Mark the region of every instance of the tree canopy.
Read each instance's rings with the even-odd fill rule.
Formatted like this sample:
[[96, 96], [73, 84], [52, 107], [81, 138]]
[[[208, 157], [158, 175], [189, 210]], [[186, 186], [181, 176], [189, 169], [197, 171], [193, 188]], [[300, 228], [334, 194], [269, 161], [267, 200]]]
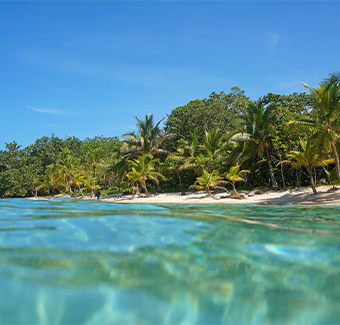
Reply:
[[205, 131], [211, 131], [215, 129], [219, 129], [224, 133], [232, 127], [231, 120], [238, 114], [244, 111], [248, 104], [249, 98], [245, 96], [244, 91], [237, 87], [233, 87], [230, 93], [227, 94], [222, 91], [221, 93], [212, 92], [208, 98], [192, 100], [186, 105], [175, 108], [170, 114], [164, 124], [166, 133], [172, 133], [177, 134], [177, 136], [186, 140], [190, 140], [190, 132], [196, 129], [197, 136], [200, 141], [204, 137]]
[[[81, 140], [75, 137], [60, 138], [54, 135], [50, 137], [44, 136], [25, 148], [14, 142], [6, 144], [6, 149], [0, 152], [0, 197], [20, 197], [61, 193], [72, 195], [92, 195], [99, 189], [106, 193], [130, 192], [133, 186], [138, 186], [147, 196], [152, 186], [156, 186], [158, 191], [184, 191], [190, 188], [205, 189], [211, 194], [210, 189], [226, 188], [231, 185], [236, 194], [235, 182], [243, 182], [245, 187], [290, 187], [311, 184], [313, 188], [317, 181], [330, 175], [329, 171], [336, 167], [340, 179], [339, 155], [340, 149], [340, 73], [333, 73], [315, 88], [305, 85], [309, 93], [296, 93], [284, 95], [270, 93], [252, 102], [239, 87], [233, 87], [229, 93], [211, 93], [208, 98], [191, 100], [188, 104], [176, 108], [167, 116], [162, 129], [161, 122], [165, 119], [155, 122], [151, 113], [143, 118], [136, 117], [136, 129], [123, 135], [120, 141], [118, 137], [98, 137]], [[339, 182], [332, 180], [333, 184]]]

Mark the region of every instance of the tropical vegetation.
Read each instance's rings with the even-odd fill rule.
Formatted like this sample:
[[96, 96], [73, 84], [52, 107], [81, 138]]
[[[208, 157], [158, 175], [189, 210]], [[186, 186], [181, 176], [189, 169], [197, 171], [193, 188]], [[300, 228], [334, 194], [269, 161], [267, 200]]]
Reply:
[[316, 88], [303, 84], [307, 92], [286, 95], [269, 93], [256, 100], [250, 100], [240, 88], [234, 86], [229, 93], [211, 93], [208, 98], [191, 100], [188, 104], [175, 108], [167, 117], [156, 122], [152, 113], [136, 119], [136, 129], [119, 137], [98, 137], [81, 140], [75, 137], [60, 138], [54, 135], [37, 139], [35, 143], [23, 148], [15, 142], [7, 143], [5, 150], [0, 151], [0, 197], [20, 197], [44, 195], [67, 194], [71, 196], [93, 196], [98, 189], [105, 193], [131, 192], [133, 187], [138, 187], [139, 191], [147, 196], [153, 192], [168, 191], [187, 191], [191, 189], [204, 190], [213, 197], [216, 190], [236, 192], [236, 186], [249, 189], [258, 188], [289, 188], [311, 185], [315, 194], [317, 183], [340, 184], [340, 74], [336, 71], [320, 82]]

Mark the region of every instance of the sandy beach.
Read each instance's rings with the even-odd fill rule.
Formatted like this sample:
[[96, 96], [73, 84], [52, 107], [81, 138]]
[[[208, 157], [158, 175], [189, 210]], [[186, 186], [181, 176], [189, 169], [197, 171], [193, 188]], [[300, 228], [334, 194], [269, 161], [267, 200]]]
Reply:
[[166, 204], [250, 204], [273, 205], [340, 205], [340, 189], [330, 190], [330, 186], [317, 187], [318, 194], [313, 194], [312, 189], [310, 188], [287, 190], [270, 191], [257, 194], [253, 192], [239, 191], [240, 194], [243, 194], [244, 199], [228, 198], [226, 193], [221, 193], [217, 195], [218, 199], [211, 198], [206, 192], [186, 192], [186, 195], [181, 195], [181, 193], [166, 193], [160, 194], [150, 197], [142, 197], [127, 195], [121, 198], [107, 197], [103, 196], [101, 200], [106, 201], [123, 203]]
[[[289, 190], [273, 190], [265, 192], [257, 191], [239, 191], [240, 194], [243, 194], [244, 199], [229, 198], [227, 193], [220, 193], [216, 195], [217, 199], [211, 198], [207, 193], [202, 191], [196, 192], [186, 192], [186, 195], [181, 195], [181, 193], [163, 193], [150, 196], [152, 197], [126, 195], [122, 196], [118, 195], [102, 195], [100, 200], [114, 203], [135, 204], [250, 204], [273, 205], [333, 205], [335, 206], [340, 205], [340, 187], [332, 191], [329, 186], [317, 187], [318, 194], [313, 194], [312, 189], [310, 188], [305, 188]], [[47, 199], [70, 198], [69, 196], [56, 196], [52, 197], [33, 197], [30, 199]], [[95, 200], [96, 198], [85, 197], [84, 199], [90, 199]], [[77, 198], [81, 198], [79, 195]]]

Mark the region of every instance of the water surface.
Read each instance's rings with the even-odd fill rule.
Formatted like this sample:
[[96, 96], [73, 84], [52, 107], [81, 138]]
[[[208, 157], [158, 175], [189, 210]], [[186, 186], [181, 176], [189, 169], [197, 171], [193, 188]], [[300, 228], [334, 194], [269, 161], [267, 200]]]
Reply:
[[0, 324], [9, 324], [204, 324], [339, 324], [340, 316], [339, 300], [340, 242], [340, 209], [336, 207], [310, 207], [238, 205], [132, 205], [104, 202], [62, 199], [50, 201], [15, 199], [0, 200]]

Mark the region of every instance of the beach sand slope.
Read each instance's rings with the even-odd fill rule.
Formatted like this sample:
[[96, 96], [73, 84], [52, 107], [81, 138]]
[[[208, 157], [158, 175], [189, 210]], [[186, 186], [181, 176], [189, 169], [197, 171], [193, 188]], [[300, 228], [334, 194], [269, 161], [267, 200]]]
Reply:
[[102, 195], [101, 200], [105, 201], [121, 203], [156, 204], [250, 204], [273, 205], [340, 205], [340, 189], [330, 190], [330, 186], [317, 187], [318, 194], [314, 194], [310, 188], [287, 190], [270, 191], [259, 194], [253, 192], [239, 191], [244, 195], [245, 199], [240, 199], [228, 198], [226, 193], [217, 194], [217, 199], [212, 198], [204, 192], [187, 192], [185, 196], [180, 193], [167, 193], [157, 194], [151, 197], [142, 197], [127, 195], [120, 198]]

